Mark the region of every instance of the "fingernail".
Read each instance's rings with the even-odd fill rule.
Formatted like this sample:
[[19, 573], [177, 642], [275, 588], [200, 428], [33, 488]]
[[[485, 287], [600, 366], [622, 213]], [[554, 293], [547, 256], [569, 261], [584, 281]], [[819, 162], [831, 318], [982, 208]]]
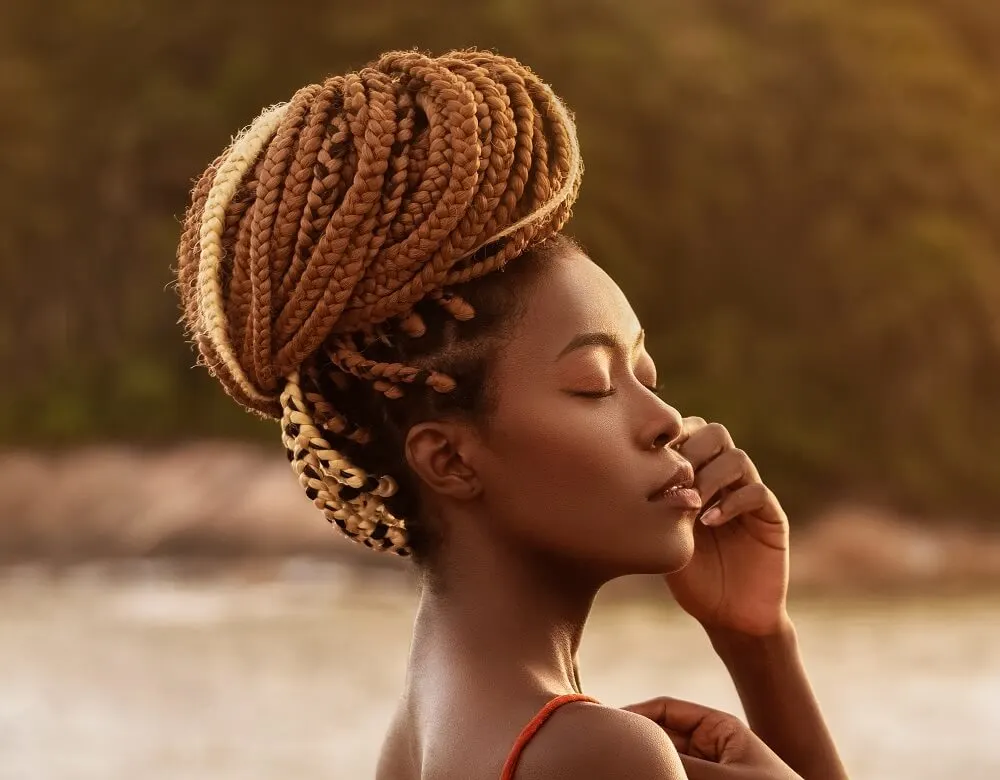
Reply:
[[712, 525], [718, 522], [721, 518], [721, 512], [718, 507], [713, 507], [703, 514], [701, 518], [702, 523], [706, 525]]

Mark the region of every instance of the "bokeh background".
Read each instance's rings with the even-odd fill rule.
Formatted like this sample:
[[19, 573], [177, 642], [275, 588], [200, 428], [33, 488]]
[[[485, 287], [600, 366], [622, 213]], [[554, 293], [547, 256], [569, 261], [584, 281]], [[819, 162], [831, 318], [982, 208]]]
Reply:
[[[243, 413], [200, 368], [182, 334], [171, 280], [180, 220], [193, 178], [259, 110], [332, 73], [356, 69], [387, 49], [483, 47], [519, 58], [548, 80], [575, 112], [587, 172], [568, 230], [619, 283], [644, 323], [668, 400], [682, 411], [726, 423], [793, 519], [793, 609], [818, 693], [854, 778], [1000, 777], [1000, 356], [1000, 4], [978, 0], [797, 0], [487, 0], [222, 2], [93, 0], [0, 3], [0, 591], [0, 778], [157, 778], [371, 777], [381, 737], [401, 687], [416, 591], [404, 568], [336, 537], [303, 496], [284, 460], [275, 426]], [[582, 651], [584, 685], [610, 703], [668, 692], [739, 712], [734, 692], [697, 629], [672, 607], [660, 582], [617, 582], [599, 602]]]

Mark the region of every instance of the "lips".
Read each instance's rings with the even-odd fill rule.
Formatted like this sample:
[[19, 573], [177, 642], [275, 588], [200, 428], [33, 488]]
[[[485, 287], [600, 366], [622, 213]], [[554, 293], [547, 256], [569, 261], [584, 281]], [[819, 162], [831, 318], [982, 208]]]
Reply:
[[699, 493], [696, 489], [680, 486], [676, 486], [666, 490], [661, 496], [653, 501], [674, 507], [683, 509], [698, 510], [702, 509], [702, 501]]
[[[662, 500], [670, 495], [675, 495], [680, 491], [693, 489], [694, 477], [693, 469], [689, 463], [684, 462], [679, 464], [668, 480], [647, 497], [649, 501], [657, 501]], [[697, 496], [697, 491], [692, 491]]]

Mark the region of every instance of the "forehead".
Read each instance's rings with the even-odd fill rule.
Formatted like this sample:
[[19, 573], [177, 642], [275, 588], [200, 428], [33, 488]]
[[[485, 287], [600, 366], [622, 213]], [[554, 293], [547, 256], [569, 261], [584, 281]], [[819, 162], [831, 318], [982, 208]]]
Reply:
[[525, 358], [552, 360], [571, 338], [581, 332], [604, 331], [617, 337], [630, 346], [641, 326], [625, 294], [608, 274], [584, 254], [574, 250], [560, 254], [545, 265], [528, 299], [524, 316], [517, 331], [518, 352]]

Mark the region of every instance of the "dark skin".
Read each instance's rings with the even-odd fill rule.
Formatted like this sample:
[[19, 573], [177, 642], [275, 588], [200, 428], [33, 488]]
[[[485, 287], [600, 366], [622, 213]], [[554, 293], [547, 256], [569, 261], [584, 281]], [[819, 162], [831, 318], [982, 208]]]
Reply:
[[[598, 589], [625, 574], [663, 573], [667, 593], [703, 626], [734, 679], [753, 731], [731, 716], [661, 696], [620, 708], [577, 701], [563, 706], [542, 727], [523, 752], [515, 777], [577, 780], [715, 778], [846, 778], [803, 669], [785, 602], [788, 582], [788, 521], [777, 500], [723, 426], [683, 416], [655, 393], [656, 366], [642, 344], [640, 323], [618, 285], [590, 259], [573, 250], [546, 265], [530, 294], [525, 314], [498, 360], [499, 405], [488, 432], [454, 420], [421, 423], [409, 430], [405, 456], [420, 479], [423, 500], [444, 531], [444, 543], [423, 588], [415, 622], [404, 693], [382, 750], [378, 780], [496, 780], [518, 732], [547, 701], [557, 695], [582, 691], [577, 657], [580, 639]], [[682, 469], [692, 470], [705, 510], [717, 505], [719, 513], [703, 512], [648, 500], [657, 488]], [[579, 334], [607, 333], [607, 344], [589, 343], [559, 356]]]

